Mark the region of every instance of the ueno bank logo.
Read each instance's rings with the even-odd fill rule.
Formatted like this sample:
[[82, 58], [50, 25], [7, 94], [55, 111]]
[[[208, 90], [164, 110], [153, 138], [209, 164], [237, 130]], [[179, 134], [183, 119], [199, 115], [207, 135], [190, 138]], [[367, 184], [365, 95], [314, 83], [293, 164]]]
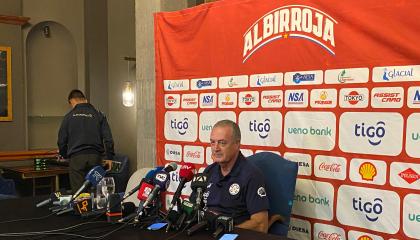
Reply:
[[335, 55], [334, 51], [335, 45], [334, 28], [337, 21], [327, 14], [320, 10], [309, 6], [301, 5], [288, 5], [272, 10], [261, 17], [248, 28], [244, 35], [243, 58], [243, 63], [256, 51], [263, 46], [272, 41], [283, 38], [300, 38], [309, 40], [315, 44], [319, 44], [322, 48], [327, 50], [330, 54]]
[[364, 138], [367, 137], [368, 139], [369, 144], [375, 146], [380, 144], [382, 140], [381, 140], [385, 135], [386, 131], [384, 127], [385, 127], [385, 123], [382, 121], [378, 121], [376, 125], [374, 126], [365, 126], [365, 123], [357, 124], [355, 124], [354, 131], [355, 136]]
[[357, 211], [363, 212], [365, 215], [367, 220], [373, 222], [377, 221], [383, 210], [382, 202], [383, 202], [381, 198], [375, 198], [373, 202], [368, 201], [364, 201], [360, 196], [358, 199], [354, 198], [352, 199], [353, 205], [353, 209]]
[[267, 138], [271, 128], [270, 123], [270, 119], [266, 119], [262, 122], [258, 122], [257, 120], [249, 121], [249, 131], [252, 132], [257, 132], [259, 137], [263, 139]]
[[369, 181], [373, 181], [375, 177], [377, 174], [377, 170], [374, 164], [373, 164], [369, 162], [364, 162], [366, 163], [361, 164], [359, 168], [359, 173], [363, 181], [364, 180]]

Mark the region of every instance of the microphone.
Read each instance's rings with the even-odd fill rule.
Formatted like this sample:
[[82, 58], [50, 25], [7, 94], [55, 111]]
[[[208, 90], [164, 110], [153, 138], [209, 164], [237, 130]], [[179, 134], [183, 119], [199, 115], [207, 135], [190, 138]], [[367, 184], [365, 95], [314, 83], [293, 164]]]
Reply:
[[143, 182], [143, 181], [147, 181], [151, 183], [152, 183], [153, 179], [157, 172], [161, 171], [163, 168], [161, 165], [160, 167], [156, 167], [155, 169], [150, 170], [137, 186], [124, 195], [123, 199], [125, 199], [132, 195], [133, 193], [137, 192], [140, 188]]
[[85, 177], [85, 181], [82, 186], [78, 189], [74, 195], [73, 195], [71, 200], [75, 199], [82, 191], [86, 189], [89, 185], [96, 186], [106, 173], [106, 171], [100, 166], [96, 166], [90, 170]]
[[[195, 175], [191, 183], [191, 186], [192, 190], [197, 192], [196, 196], [196, 200], [195, 207], [197, 210], [201, 205], [202, 198], [203, 192], [203, 190], [207, 188], [207, 184], [209, 176], [205, 173], [199, 173]], [[197, 214], [197, 219], [199, 223], [200, 221], [200, 214]]]
[[142, 211], [144, 202], [145, 202], [150, 194], [154, 188], [154, 185], [151, 184], [146, 181], [145, 181], [141, 183], [140, 188], [138, 192], [137, 197], [140, 201], [139, 206], [139, 210], [135, 212], [134, 210], [128, 215], [120, 219], [119, 222], [123, 222], [131, 219], [135, 217]]
[[160, 191], [165, 191], [169, 185], [170, 181], [169, 171], [170, 172], [176, 170], [177, 166], [176, 163], [169, 163], [171, 164], [167, 164], [165, 168], [161, 171], [156, 174], [154, 179], [153, 181], [155, 185], [153, 189], [143, 204], [142, 206], [140, 203], [137, 213], [138, 213], [135, 219], [137, 222], [142, 213], [143, 209], [149, 205], [159, 194]]
[[194, 165], [190, 163], [187, 163], [181, 167], [179, 174], [180, 178], [180, 182], [175, 192], [169, 207], [168, 210], [169, 213], [174, 207], [176, 203], [180, 198], [182, 191], [182, 190], [187, 182], [191, 181], [193, 178], [195, 170], [195, 166]]
[[[181, 205], [181, 209], [180, 210], [181, 214], [178, 213], [178, 219], [172, 219], [170, 218], [174, 216], [169, 216], [172, 213], [170, 212], [169, 211], [168, 217], [169, 222], [168, 225], [169, 226], [171, 222], [175, 222], [175, 229], [177, 230], [181, 228], [181, 227], [184, 223], [186, 218], [192, 216], [195, 208], [195, 205], [189, 201], [188, 200], [184, 200]], [[168, 227], [167, 230], [168, 231], [170, 227]]]
[[166, 164], [163, 170], [164, 171], [168, 173], [176, 170], [177, 168], [177, 164], [173, 162], [169, 162], [171, 163]]
[[37, 204], [36, 203], [36, 207], [41, 207], [52, 202], [54, 202], [58, 200], [61, 196], [62, 195], [61, 192], [57, 191], [58, 192], [51, 193], [50, 198], [47, 199]]

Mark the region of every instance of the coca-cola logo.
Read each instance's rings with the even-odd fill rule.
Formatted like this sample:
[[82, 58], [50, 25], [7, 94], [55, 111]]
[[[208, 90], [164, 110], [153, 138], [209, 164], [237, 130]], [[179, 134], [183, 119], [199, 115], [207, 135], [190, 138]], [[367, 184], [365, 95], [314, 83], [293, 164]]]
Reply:
[[200, 153], [201, 155], [200, 151], [187, 151], [186, 156], [187, 157], [191, 158], [195, 158], [199, 159], [200, 157]]
[[318, 239], [331, 240], [341, 240], [342, 238], [340, 234], [336, 233], [327, 233], [323, 231], [320, 231], [318, 234]]
[[335, 164], [337, 163], [329, 164], [328, 164], [324, 162], [320, 164], [319, 169], [320, 170], [334, 172], [341, 172], [341, 164]]

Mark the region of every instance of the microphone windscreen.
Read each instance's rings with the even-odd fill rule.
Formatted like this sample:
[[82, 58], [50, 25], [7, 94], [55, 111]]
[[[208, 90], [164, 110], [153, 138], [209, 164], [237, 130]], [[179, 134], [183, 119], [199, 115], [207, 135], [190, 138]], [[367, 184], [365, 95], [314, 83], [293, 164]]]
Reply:
[[199, 173], [195, 174], [191, 183], [191, 188], [194, 190], [198, 188], [202, 188], [203, 189], [207, 187], [208, 175], [209, 174], [203, 173]]
[[88, 213], [86, 212], [91, 212], [93, 208], [92, 199], [90, 198], [85, 198], [77, 200], [73, 207], [75, 211], [79, 214]]
[[146, 174], [145, 179], [153, 179], [155, 177], [156, 173], [162, 170], [163, 168], [163, 166], [158, 166], [160, 167], [157, 167], [151, 170]]
[[194, 204], [187, 200], [184, 200], [182, 203], [182, 209], [187, 215], [191, 215], [193, 213], [194, 209]]
[[194, 165], [190, 163], [183, 164], [180, 170], [179, 173], [180, 178], [184, 178], [186, 181], [187, 182], [191, 181], [193, 178], [195, 170], [195, 166]]
[[138, 192], [137, 198], [141, 201], [145, 201], [148, 197], [152, 191], [154, 187], [154, 186], [146, 182], [142, 182]]
[[168, 173], [172, 171], [175, 171], [177, 168], [177, 164], [174, 162], [169, 162], [171, 163], [166, 164], [164, 169], [162, 170]]
[[89, 181], [92, 185], [92, 186], [96, 186], [99, 182], [105, 175], [106, 173], [105, 169], [100, 166], [95, 166], [95, 167], [91, 169], [88, 173], [85, 178], [85, 180]]

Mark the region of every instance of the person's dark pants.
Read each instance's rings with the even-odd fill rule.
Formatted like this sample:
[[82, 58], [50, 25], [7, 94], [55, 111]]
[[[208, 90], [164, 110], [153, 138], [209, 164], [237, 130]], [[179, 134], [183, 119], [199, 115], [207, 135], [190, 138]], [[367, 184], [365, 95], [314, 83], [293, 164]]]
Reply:
[[69, 167], [69, 176], [71, 188], [73, 193], [75, 193], [82, 185], [85, 180], [85, 177], [88, 172], [95, 166], [100, 165], [102, 160], [100, 155], [94, 154], [81, 154], [70, 158]]

